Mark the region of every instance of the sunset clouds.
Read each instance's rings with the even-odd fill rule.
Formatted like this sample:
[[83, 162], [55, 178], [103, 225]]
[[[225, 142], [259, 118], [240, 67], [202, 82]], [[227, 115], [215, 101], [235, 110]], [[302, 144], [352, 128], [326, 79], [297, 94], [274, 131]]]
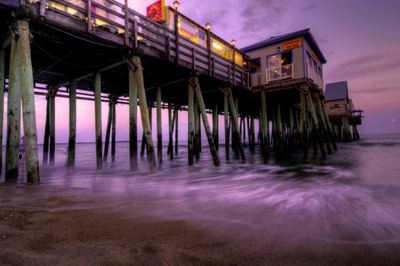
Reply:
[[[212, 31], [228, 40], [236, 39], [239, 48], [275, 36], [306, 28], [310, 28], [328, 61], [324, 68], [324, 82], [333, 82], [343, 80], [349, 80], [350, 93], [357, 109], [364, 109], [366, 116], [361, 132], [400, 132], [400, 15], [399, 17], [400, 1], [394, 0], [385, 0], [379, 1], [367, 0], [247, 0], [181, 0], [180, 11], [204, 25], [208, 22], [212, 23]], [[78, 141], [94, 141], [94, 107], [92, 102], [78, 101]], [[68, 129], [68, 102], [64, 99], [57, 99], [57, 142], [66, 142]], [[118, 107], [117, 128], [117, 140], [128, 140], [128, 128], [127, 105]], [[37, 97], [37, 108], [39, 141], [42, 141], [45, 113], [43, 97]], [[144, 14], [145, 8], [154, 0], [130, 0], [130, 7]], [[103, 125], [105, 128], [107, 116], [107, 104], [103, 104]], [[180, 121], [182, 125], [182, 134], [185, 134], [185, 114], [182, 113]], [[167, 4], [172, 4], [172, 0], [167, 0]]]
[[[310, 28], [329, 62], [324, 67], [324, 74], [325, 82], [333, 82], [348, 79], [350, 87], [350, 94], [354, 101], [357, 108], [364, 109], [367, 115], [363, 129], [368, 132], [400, 131], [400, 123], [396, 119], [397, 125], [393, 126], [391, 114], [400, 112], [400, 33], [398, 27], [400, 20], [398, 13], [400, 9], [400, 2], [395, 0], [376, 1], [372, 0], [307, 0], [303, 1], [291, 0], [204, 0], [200, 1], [188, 0], [181, 0], [180, 10], [200, 23], [204, 24], [208, 22], [212, 23], [214, 32], [228, 40], [235, 38], [240, 47], [274, 36], [306, 28]], [[135, 0], [131, 2], [141, 13], [152, 0], [140, 1]], [[383, 121], [371, 121], [376, 118]]]

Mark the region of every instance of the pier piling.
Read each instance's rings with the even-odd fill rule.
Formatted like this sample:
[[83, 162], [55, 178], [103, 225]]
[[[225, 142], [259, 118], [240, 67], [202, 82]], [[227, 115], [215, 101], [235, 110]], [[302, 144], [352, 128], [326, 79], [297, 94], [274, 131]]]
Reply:
[[162, 163], [162, 111], [161, 107], [162, 101], [162, 94], [161, 87], [157, 87], [156, 94], [156, 106], [157, 126], [157, 147], [158, 163], [160, 167]]
[[19, 37], [17, 41], [18, 55], [20, 59], [19, 72], [21, 81], [20, 83], [21, 89], [22, 107], [24, 130], [24, 136], [25, 154], [27, 177], [27, 184], [36, 184], [40, 183], [38, 156], [37, 135], [36, 125], [34, 89], [33, 72], [32, 66], [30, 45], [31, 37], [29, 23], [27, 20], [18, 20], [17, 22]]
[[111, 136], [112, 141], [111, 148], [111, 152], [112, 162], [115, 162], [116, 148], [116, 106], [118, 99], [118, 97], [113, 97], [112, 112], [112, 138]]
[[101, 73], [97, 72], [95, 75], [94, 93], [95, 97], [95, 118], [96, 148], [96, 162], [97, 170], [102, 170], [103, 166], [102, 161], [103, 163], [102, 156], [103, 156], [102, 149], [102, 131], [101, 110]]
[[218, 108], [218, 104], [215, 104], [215, 106], [213, 110], [213, 126], [212, 133], [214, 141], [217, 151], [219, 150], [219, 117]]
[[[205, 131], [207, 136], [210, 152], [215, 166], [220, 166], [220, 162], [213, 138], [208, 119], [205, 107], [205, 105], [202, 93], [199, 82], [197, 78], [194, 78], [195, 86], [195, 94], [197, 99], [198, 105], [201, 115]], [[200, 121], [200, 116], [199, 119]]]
[[4, 107], [4, 99], [5, 79], [5, 51], [1, 46], [0, 49], [0, 175], [2, 174], [3, 156], [2, 157], [3, 149], [3, 144], [2, 146], [3, 140], [3, 127]]
[[245, 156], [244, 151], [239, 132], [238, 118], [238, 114], [236, 110], [236, 106], [234, 101], [232, 92], [231, 88], [227, 88], [228, 96], [229, 100], [229, 104], [233, 120], [233, 127], [235, 139], [236, 139], [237, 147], [240, 157], [243, 161], [245, 160]]
[[130, 65], [130, 67], [133, 72], [132, 75], [137, 85], [137, 92], [139, 100], [140, 112], [141, 110], [142, 125], [145, 137], [147, 150], [147, 157], [149, 164], [151, 170], [155, 170], [157, 168], [157, 164], [155, 154], [152, 138], [150, 117], [144, 83], [143, 73], [143, 69], [141, 63], [141, 59], [138, 55], [134, 55], [131, 59], [131, 64], [137, 68], [133, 70]]
[[193, 86], [194, 82], [192, 78], [191, 77], [188, 81], [188, 163], [189, 165], [193, 165], [194, 161], [193, 159], [194, 155], [194, 90]]
[[44, 133], [43, 150], [43, 165], [47, 165], [48, 163], [49, 154], [49, 150], [50, 130], [50, 115], [51, 109], [50, 92], [48, 92], [46, 96], [46, 112], [45, 129]]
[[18, 176], [19, 148], [20, 132], [21, 97], [21, 77], [20, 68], [21, 60], [19, 56], [19, 47], [17, 38], [14, 34], [12, 38], [10, 55], [9, 72], [8, 102], [7, 121], [7, 135], [6, 158], [6, 167], [5, 178], [6, 182], [14, 182], [17, 180]]
[[104, 148], [104, 152], [103, 161], [106, 162], [108, 158], [109, 147], [110, 143], [111, 131], [112, 123], [112, 119], [113, 113], [112, 115], [113, 109], [113, 105], [111, 97], [110, 96], [108, 112], [108, 117], [106, 131], [105, 143]]
[[229, 143], [230, 133], [229, 118], [230, 120], [229, 109], [229, 98], [228, 93], [225, 89], [224, 94], [224, 116], [225, 134], [225, 150], [226, 160], [228, 161], [230, 158], [230, 145]]
[[179, 140], [179, 107], [177, 106], [175, 106], [175, 156], [179, 155], [178, 154]]
[[266, 162], [268, 156], [269, 148], [269, 135], [268, 122], [267, 105], [266, 92], [262, 90], [261, 95], [261, 116], [260, 118], [262, 122], [261, 124], [262, 128], [262, 144], [263, 142], [262, 148], [262, 152], [265, 162]]
[[69, 93], [69, 132], [68, 151], [66, 167], [74, 167], [75, 163], [75, 157], [76, 135], [76, 85], [77, 87], [76, 81], [72, 81], [70, 82]]
[[138, 88], [137, 80], [135, 77], [135, 71], [134, 66], [129, 66], [129, 86], [128, 90], [129, 96], [129, 150], [130, 170], [133, 171], [137, 170], [138, 166], [138, 154], [137, 150], [138, 146], [137, 123], [137, 110]]
[[49, 159], [50, 165], [54, 165], [55, 161], [55, 115], [56, 109], [55, 102], [55, 98], [57, 91], [58, 90], [52, 90], [51, 94], [50, 95], [50, 120], [49, 126], [50, 124], [49, 131], [49, 151], [50, 151], [49, 155]]

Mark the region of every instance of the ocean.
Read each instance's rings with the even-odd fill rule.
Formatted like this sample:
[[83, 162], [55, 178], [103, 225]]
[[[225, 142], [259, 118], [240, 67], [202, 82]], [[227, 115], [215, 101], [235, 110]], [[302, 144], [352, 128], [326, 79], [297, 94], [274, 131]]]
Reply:
[[[165, 146], [163, 162], [160, 171], [149, 172], [146, 158], [139, 158], [139, 171], [129, 172], [128, 143], [117, 143], [116, 163], [106, 162], [102, 171], [95, 171], [95, 144], [78, 144], [76, 151], [76, 168], [67, 170], [64, 166], [66, 158], [66, 145], [56, 145], [56, 161], [54, 167], [41, 167], [42, 185], [25, 187], [22, 180], [15, 186], [24, 192], [17, 193], [14, 187], [11, 192], [6, 192], [11, 185], [2, 185], [2, 202], [8, 206], [15, 206], [25, 201], [34, 201], [58, 195], [80, 201], [74, 206], [53, 206], [54, 210], [91, 208], [97, 210], [155, 217], [162, 220], [190, 221], [217, 234], [227, 235], [239, 241], [243, 240], [270, 250], [317, 250], [319, 254], [332, 251], [361, 256], [375, 254], [400, 258], [400, 135], [368, 135], [358, 142], [337, 145], [339, 150], [325, 160], [311, 157], [307, 162], [302, 161], [301, 151], [277, 156], [272, 155], [267, 164], [263, 164], [259, 152], [252, 154], [246, 149], [246, 163], [236, 160], [225, 161], [224, 146], [220, 146], [221, 168], [213, 167], [208, 148], [204, 145], [200, 160], [191, 167], [187, 166], [187, 154], [185, 145], [180, 146], [177, 158], [169, 160]], [[89, 199], [93, 197], [101, 198], [101, 202]]]

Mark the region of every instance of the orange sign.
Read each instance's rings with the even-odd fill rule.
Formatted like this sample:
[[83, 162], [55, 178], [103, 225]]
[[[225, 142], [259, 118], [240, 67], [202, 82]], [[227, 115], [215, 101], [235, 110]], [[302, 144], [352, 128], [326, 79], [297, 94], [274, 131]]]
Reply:
[[298, 37], [300, 38], [294, 38], [296, 39], [289, 40], [283, 43], [283, 49], [285, 50], [289, 50], [297, 48], [302, 47], [302, 38]]
[[147, 17], [156, 22], [164, 22], [166, 19], [166, 13], [165, 4], [165, 0], [159, 0], [157, 1], [146, 8]]

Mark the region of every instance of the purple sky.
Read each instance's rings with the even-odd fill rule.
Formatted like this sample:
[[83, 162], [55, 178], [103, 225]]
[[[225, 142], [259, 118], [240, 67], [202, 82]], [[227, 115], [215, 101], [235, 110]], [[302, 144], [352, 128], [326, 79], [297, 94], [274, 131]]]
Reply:
[[[180, 10], [203, 25], [207, 22], [212, 23], [214, 32], [228, 40], [235, 38], [240, 47], [274, 36], [306, 28], [310, 28], [329, 62], [324, 66], [324, 73], [325, 82], [333, 82], [348, 79], [350, 87], [350, 95], [353, 99], [357, 108], [365, 110], [366, 119], [361, 131], [366, 132], [400, 132], [400, 1], [396, 0], [301, 0], [207, 0], [197, 1], [181, 0]], [[154, 1], [151, 0], [134, 0], [130, 2], [139, 11], [144, 12], [144, 7]], [[173, 1], [167, 1], [168, 5]]]
[[[228, 40], [235, 38], [240, 47], [274, 36], [310, 27], [328, 61], [324, 68], [325, 82], [348, 80], [350, 87], [350, 95], [353, 99], [356, 107], [364, 110], [366, 118], [360, 132], [367, 133], [389, 133], [400, 132], [400, 19], [400, 1], [394, 0], [373, 1], [369, 0], [310, 0], [306, 1], [292, 0], [181, 0], [180, 11], [202, 24], [212, 22], [214, 32]], [[77, 141], [94, 141], [94, 103], [78, 101]], [[67, 142], [68, 130], [68, 101], [64, 99], [57, 99], [56, 124], [56, 134], [57, 142]], [[128, 140], [128, 106], [117, 106], [117, 140]], [[42, 142], [45, 117], [45, 102], [43, 97], [37, 97], [36, 106], [39, 142]], [[130, 0], [131, 7], [144, 13], [145, 8], [154, 0]], [[181, 113], [181, 136], [186, 136], [186, 114]], [[104, 136], [107, 119], [107, 104], [103, 104], [103, 120]], [[164, 140], [167, 139], [167, 127], [164, 126]], [[171, 4], [172, 0], [167, 0], [167, 4]], [[168, 114], [162, 113], [165, 118]]]

